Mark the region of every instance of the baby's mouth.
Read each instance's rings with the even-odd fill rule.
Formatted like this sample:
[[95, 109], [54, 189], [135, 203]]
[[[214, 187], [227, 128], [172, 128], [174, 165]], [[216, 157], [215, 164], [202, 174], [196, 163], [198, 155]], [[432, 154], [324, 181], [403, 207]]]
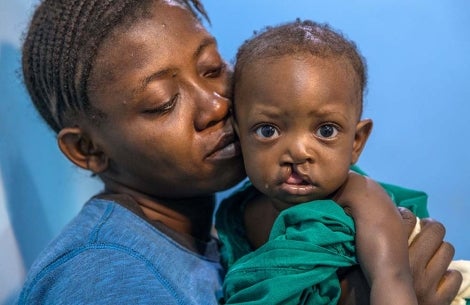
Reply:
[[[315, 191], [316, 187], [312, 183], [308, 175], [303, 175], [293, 170], [280, 186], [281, 192], [288, 196], [295, 196], [296, 198], [300, 195], [303, 199], [304, 196], [309, 196]], [[293, 201], [298, 202], [298, 198]], [[292, 198], [289, 200], [293, 200]]]
[[310, 184], [306, 181], [305, 181], [303, 177], [294, 171], [293, 171], [286, 181], [286, 183], [291, 184], [301, 185], [305, 185]]

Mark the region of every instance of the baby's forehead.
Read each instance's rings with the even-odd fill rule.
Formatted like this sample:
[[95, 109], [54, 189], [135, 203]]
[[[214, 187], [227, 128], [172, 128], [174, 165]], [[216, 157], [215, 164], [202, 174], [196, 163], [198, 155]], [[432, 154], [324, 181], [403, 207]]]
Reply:
[[[349, 79], [360, 92], [361, 90], [360, 77], [354, 68], [353, 64], [347, 56], [334, 54], [324, 55], [320, 56], [316, 54], [312, 54], [308, 52], [298, 52], [300, 53], [278, 55], [276, 56], [262, 57], [249, 61], [247, 65], [240, 72], [239, 79], [246, 79], [248, 76], [244, 74], [252, 69], [262, 71], [271, 65], [275, 65], [281, 61], [287, 63], [290, 61], [300, 61], [303, 66], [307, 65], [317, 72], [326, 71], [330, 69], [337, 69], [347, 74]], [[293, 70], [287, 70], [292, 73], [296, 73], [295, 69]]]
[[320, 56], [306, 52], [285, 55], [264, 57], [252, 61], [244, 67], [235, 81], [235, 98], [240, 94], [245, 94], [249, 91], [254, 90], [258, 92], [264, 92], [269, 95], [269, 91], [273, 90], [279, 92], [276, 88], [289, 87], [283, 91], [289, 94], [298, 94], [307, 91], [322, 95], [328, 95], [331, 90], [337, 91], [339, 90], [351, 97], [344, 100], [350, 102], [350, 105], [357, 109], [360, 114], [362, 111], [362, 90], [360, 82], [360, 78], [349, 59], [345, 56], [340, 55]]

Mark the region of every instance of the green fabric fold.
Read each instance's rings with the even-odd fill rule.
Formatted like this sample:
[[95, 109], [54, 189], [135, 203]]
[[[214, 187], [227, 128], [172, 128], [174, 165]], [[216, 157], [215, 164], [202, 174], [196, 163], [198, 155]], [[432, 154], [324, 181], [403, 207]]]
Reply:
[[258, 249], [239, 259], [228, 272], [224, 284], [228, 304], [336, 304], [340, 294], [339, 283], [336, 273], [338, 268], [350, 266], [357, 263], [354, 254], [354, 225], [352, 219], [343, 212], [342, 208], [332, 201], [317, 201], [299, 205], [289, 209], [278, 217], [273, 227], [269, 241]]
[[[248, 181], [239, 191], [222, 202], [217, 213], [216, 224], [221, 244], [222, 261], [228, 269], [224, 283], [225, 304], [336, 304], [340, 295], [339, 281], [336, 273], [338, 268], [351, 266], [357, 264], [354, 241], [355, 229], [353, 219], [345, 213], [339, 205], [330, 200], [321, 200], [297, 205], [282, 212], [274, 223], [268, 242], [253, 252], [247, 240], [243, 224], [243, 212], [246, 202], [258, 193]], [[408, 208], [419, 217], [428, 217], [426, 193], [388, 184], [381, 184], [396, 204]], [[361, 173], [360, 169], [354, 169]]]

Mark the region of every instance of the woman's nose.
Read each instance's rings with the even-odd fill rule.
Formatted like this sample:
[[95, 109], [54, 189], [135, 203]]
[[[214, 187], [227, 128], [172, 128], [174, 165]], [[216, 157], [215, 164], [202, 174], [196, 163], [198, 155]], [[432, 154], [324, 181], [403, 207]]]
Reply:
[[200, 131], [212, 126], [225, 119], [229, 114], [229, 110], [231, 106], [229, 99], [214, 91], [205, 93], [200, 96], [197, 102], [197, 108], [196, 113], [195, 126], [196, 130]]

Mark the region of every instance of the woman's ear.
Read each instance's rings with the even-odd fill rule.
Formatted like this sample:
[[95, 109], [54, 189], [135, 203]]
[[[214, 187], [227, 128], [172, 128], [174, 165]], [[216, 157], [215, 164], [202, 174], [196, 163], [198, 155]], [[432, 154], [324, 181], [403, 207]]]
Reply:
[[355, 139], [354, 139], [352, 155], [352, 164], [355, 164], [358, 160], [364, 148], [368, 138], [372, 130], [373, 124], [372, 120], [370, 119], [365, 119], [360, 121], [359, 121], [356, 127]]
[[107, 169], [109, 164], [108, 159], [104, 152], [99, 149], [89, 136], [84, 133], [83, 130], [78, 127], [68, 127], [61, 130], [58, 135], [58, 145], [63, 154], [72, 162], [79, 167], [90, 171], [96, 174], [102, 173]]

